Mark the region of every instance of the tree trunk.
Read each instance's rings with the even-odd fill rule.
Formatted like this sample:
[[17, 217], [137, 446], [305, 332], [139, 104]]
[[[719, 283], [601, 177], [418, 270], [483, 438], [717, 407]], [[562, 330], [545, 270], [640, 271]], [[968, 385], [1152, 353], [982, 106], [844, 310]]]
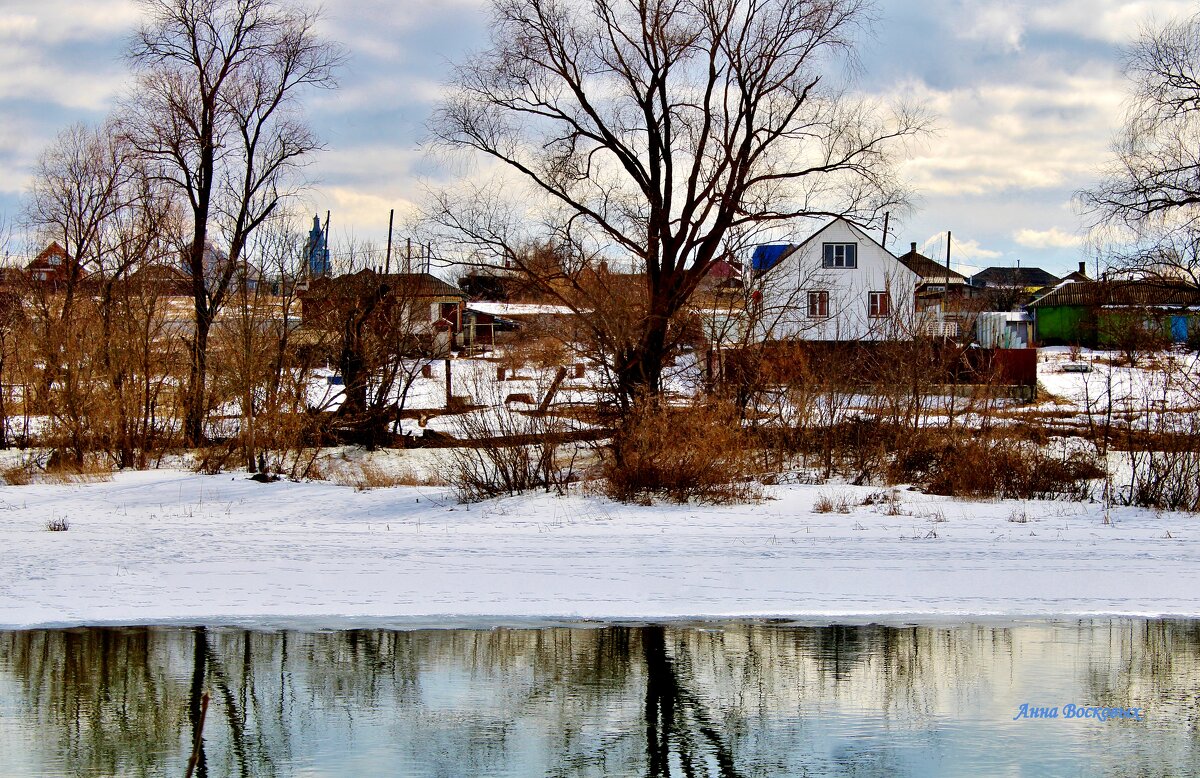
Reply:
[[191, 361], [186, 399], [184, 431], [186, 444], [190, 446], [201, 445], [205, 439], [204, 432], [207, 365], [207, 342], [211, 323], [207, 316], [198, 315], [195, 324], [195, 334], [191, 344]]

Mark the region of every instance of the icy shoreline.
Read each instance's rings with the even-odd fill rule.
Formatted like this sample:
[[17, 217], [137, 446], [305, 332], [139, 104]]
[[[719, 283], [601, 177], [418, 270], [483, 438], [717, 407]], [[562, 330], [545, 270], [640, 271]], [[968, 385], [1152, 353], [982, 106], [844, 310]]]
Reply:
[[[534, 495], [463, 506], [438, 487], [400, 487], [363, 491], [322, 483], [253, 484], [239, 475], [205, 476], [165, 470], [119, 474], [102, 484], [0, 486], [0, 629], [94, 625], [231, 625], [273, 628], [536, 626], [555, 624], [782, 619], [804, 623], [1009, 621], [1118, 616], [1200, 616], [1200, 516], [1122, 508], [1106, 511], [1098, 504], [1028, 501], [962, 501], [902, 491], [899, 516], [861, 501], [878, 489], [834, 485], [770, 487], [771, 499], [749, 506], [627, 506], [597, 497]], [[822, 495], [846, 499], [851, 513], [814, 513], [812, 504]], [[57, 517], [70, 522], [67, 532], [47, 532], [46, 522]]]

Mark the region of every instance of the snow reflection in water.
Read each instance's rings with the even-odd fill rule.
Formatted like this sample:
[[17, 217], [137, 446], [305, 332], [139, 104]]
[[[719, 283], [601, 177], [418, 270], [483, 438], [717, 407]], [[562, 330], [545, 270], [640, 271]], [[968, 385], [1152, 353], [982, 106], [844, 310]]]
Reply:
[[[0, 775], [183, 776], [203, 689], [212, 693], [199, 776], [395, 775], [414, 776], [922, 775], [1011, 773], [1180, 775], [1200, 766], [1200, 621], [1099, 620], [1095, 621], [941, 627], [797, 626], [756, 623], [619, 627], [580, 626], [533, 629], [293, 632], [263, 632], [234, 629], [110, 628], [0, 632]], [[1068, 703], [1145, 709], [1144, 722], [1067, 720], [1060, 710]], [[1058, 720], [1012, 720], [1021, 704], [1060, 708]]]

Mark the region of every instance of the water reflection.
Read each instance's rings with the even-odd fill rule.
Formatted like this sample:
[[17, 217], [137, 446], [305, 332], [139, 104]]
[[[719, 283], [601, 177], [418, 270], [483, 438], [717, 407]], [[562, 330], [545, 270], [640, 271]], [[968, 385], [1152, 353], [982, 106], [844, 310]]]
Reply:
[[[391, 775], [436, 776], [693, 776], [1029, 774], [1180, 775], [1200, 765], [1200, 622], [1108, 620], [1014, 626], [898, 627], [864, 626], [804, 627], [764, 624], [469, 630], [295, 632], [148, 628], [0, 632], [0, 775], [140, 776], [183, 775], [205, 690], [212, 694], [197, 776]], [[1073, 704], [1145, 708], [1145, 722], [1013, 721], [1021, 703], [1042, 706]]]

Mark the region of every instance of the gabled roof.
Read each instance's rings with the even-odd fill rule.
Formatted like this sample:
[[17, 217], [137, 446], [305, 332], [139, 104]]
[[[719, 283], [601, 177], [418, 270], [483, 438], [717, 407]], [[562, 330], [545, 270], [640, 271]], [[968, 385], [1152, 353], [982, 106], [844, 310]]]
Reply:
[[[66, 264], [70, 257], [65, 250], [56, 241], [52, 241], [49, 245], [38, 254], [25, 268], [30, 270], [34, 269], [59, 268]], [[56, 263], [51, 261], [53, 257], [57, 257], [60, 261]]]
[[1063, 283], [1031, 303], [1028, 307], [1079, 306], [1102, 306], [1107, 305], [1163, 307], [1191, 306], [1200, 304], [1200, 289], [1180, 284], [1173, 284], [1145, 281], [1116, 281], [1100, 282], [1088, 281]]
[[971, 277], [971, 284], [978, 286], [992, 287], [1041, 288], [1057, 285], [1062, 280], [1038, 267], [989, 267]]
[[899, 262], [923, 279], [935, 279], [952, 283], [967, 283], [967, 277], [917, 252], [915, 246], [911, 251], [897, 257]]
[[[843, 222], [862, 239], [877, 246], [886, 254], [894, 259], [896, 257], [860, 227], [844, 217], [837, 216], [833, 218], [819, 229], [798, 244], [770, 244], [758, 246], [755, 250], [752, 261], [752, 267], [756, 272], [761, 273], [772, 268], [784, 259], [815, 240], [824, 232], [838, 222]], [[761, 267], [759, 261], [760, 255], [765, 261], [769, 259], [769, 263]]]

